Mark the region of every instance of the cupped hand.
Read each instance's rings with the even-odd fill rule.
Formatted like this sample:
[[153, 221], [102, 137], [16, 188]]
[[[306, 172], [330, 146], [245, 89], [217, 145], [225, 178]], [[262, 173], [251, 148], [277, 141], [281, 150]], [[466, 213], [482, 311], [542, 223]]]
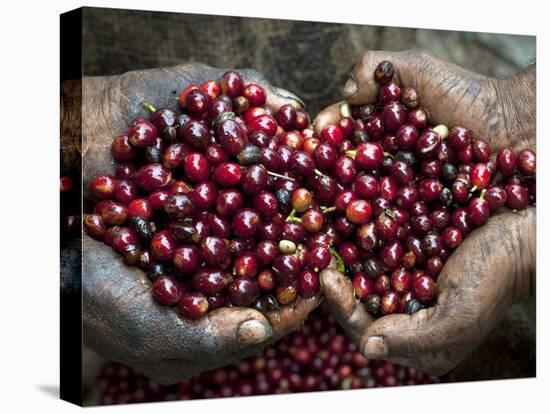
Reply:
[[333, 315], [358, 345], [367, 358], [381, 359], [419, 369], [434, 375], [442, 375], [452, 369], [474, 349], [500, 320], [508, 308], [528, 295], [534, 293], [536, 244], [535, 240], [536, 222], [535, 207], [515, 213], [504, 211], [490, 218], [487, 224], [471, 233], [449, 258], [437, 280], [436, 289], [436, 299], [434, 304], [411, 315], [403, 314], [393, 314], [374, 319], [366, 310], [363, 304], [356, 300], [353, 287], [348, 277], [331, 268], [321, 273], [321, 290]]
[[[433, 307], [421, 310], [411, 316], [404, 314], [384, 316], [375, 320], [356, 299], [350, 279], [335, 270], [326, 270], [321, 275], [321, 289], [334, 315], [369, 358], [379, 358], [417, 368], [438, 375], [448, 372], [473, 350], [497, 323], [509, 307], [534, 291], [535, 270], [536, 210], [529, 207], [526, 211], [515, 212], [505, 209], [489, 219], [487, 224], [471, 233], [447, 261], [437, 281], [437, 296]], [[372, 73], [382, 60], [390, 60], [395, 66], [394, 81], [401, 85], [410, 85], [420, 93], [420, 106], [428, 109], [433, 124], [442, 123], [449, 126], [460, 125], [470, 129], [475, 137], [488, 141], [494, 153], [503, 147], [535, 149], [535, 83], [534, 66], [510, 79], [501, 80], [485, 77], [444, 61], [425, 51], [413, 50], [401, 52], [367, 52], [356, 66], [344, 88], [344, 97], [349, 104], [358, 105], [377, 102], [378, 88]], [[319, 114], [315, 122], [316, 131], [320, 132], [325, 125], [339, 122], [341, 102], [327, 108]]]
[[[319, 304], [319, 296], [299, 300], [293, 305], [263, 314], [253, 309], [235, 307], [218, 309], [196, 321], [185, 320], [176, 310], [159, 305], [152, 297], [151, 284], [142, 270], [124, 265], [121, 257], [114, 253], [111, 248], [84, 235], [82, 287], [83, 293], [83, 335], [85, 344], [106, 358], [128, 364], [152, 378], [163, 383], [172, 383], [201, 371], [224, 365], [256, 353], [288, 332], [298, 328], [305, 317]], [[189, 64], [171, 68], [129, 72], [120, 76], [83, 78], [80, 98], [78, 83], [65, 82], [62, 86], [62, 158], [65, 163], [75, 162], [82, 157], [84, 199], [88, 199], [88, 189], [91, 178], [98, 173], [111, 173], [115, 166], [110, 153], [112, 138], [125, 131], [133, 119], [151, 115], [142, 107], [142, 101], [146, 100], [158, 108], [165, 107], [177, 109], [177, 93], [190, 84], [218, 78], [226, 71], [199, 64]], [[246, 69], [241, 71], [245, 81], [263, 85], [267, 93], [269, 105], [275, 109], [288, 102], [297, 107], [301, 105], [300, 100], [288, 92], [274, 87], [258, 72]], [[82, 102], [82, 148], [79, 144], [80, 127], [77, 105]]]

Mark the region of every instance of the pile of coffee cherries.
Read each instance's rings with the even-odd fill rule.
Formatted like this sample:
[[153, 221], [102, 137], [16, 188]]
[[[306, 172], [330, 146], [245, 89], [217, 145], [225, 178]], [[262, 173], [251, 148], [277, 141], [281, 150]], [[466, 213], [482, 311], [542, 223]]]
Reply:
[[517, 153], [505, 148], [492, 160], [489, 145], [461, 126], [431, 125], [428, 111], [418, 106], [419, 96], [414, 88], [393, 83], [393, 65], [386, 61], [378, 65], [373, 77], [380, 83], [378, 103], [359, 107], [341, 106], [342, 118], [337, 125], [327, 125], [317, 138], [306, 113], [287, 104], [274, 113], [266, 104], [266, 91], [254, 83], [246, 84], [237, 72], [226, 72], [220, 80], [186, 87], [179, 97], [180, 113], [144, 104], [152, 113], [150, 120], [136, 119], [126, 132], [112, 142], [112, 156], [118, 163], [115, 174], [101, 174], [92, 179], [90, 193], [98, 199], [93, 213], [83, 218], [87, 234], [106, 243], [123, 256], [126, 263], [146, 269], [153, 284], [152, 294], [162, 305], [177, 306], [185, 318], [198, 319], [210, 310], [226, 306], [248, 306], [264, 312], [315, 295], [319, 289], [319, 274], [335, 257], [338, 268], [352, 279], [357, 296], [375, 316], [404, 311], [411, 314], [434, 301], [437, 278], [450, 254], [473, 229], [484, 224], [491, 213], [505, 205], [517, 211], [535, 202], [535, 153], [527, 148]]
[[439, 383], [440, 379], [416, 370], [383, 361], [368, 360], [358, 351], [355, 344], [346, 336], [327, 310], [321, 307], [309, 317], [302, 329], [294, 332], [257, 356], [247, 358], [236, 365], [232, 365], [204, 372], [174, 385], [166, 386], [157, 384], [141, 374], [124, 365], [111, 362], [104, 366], [99, 376], [97, 384], [102, 404], [121, 404], [158, 401], [229, 397], [349, 389], [368, 388]]

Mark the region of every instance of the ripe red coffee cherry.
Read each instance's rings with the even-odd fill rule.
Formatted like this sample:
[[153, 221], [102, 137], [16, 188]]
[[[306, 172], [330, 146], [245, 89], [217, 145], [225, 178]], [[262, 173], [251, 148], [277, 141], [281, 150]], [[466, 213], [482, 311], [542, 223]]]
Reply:
[[235, 234], [240, 237], [249, 238], [254, 237], [259, 228], [261, 224], [261, 219], [255, 210], [249, 209], [243, 209], [236, 214], [233, 219], [232, 224], [232, 229]]
[[368, 222], [372, 214], [372, 210], [371, 206], [369, 202], [365, 200], [357, 199], [359, 200], [354, 200], [349, 203], [346, 209], [346, 216], [349, 221], [355, 224], [364, 224]]
[[423, 304], [428, 304], [434, 299], [435, 295], [435, 284], [432, 278], [426, 275], [422, 275], [414, 280], [412, 286], [412, 293], [414, 298], [415, 298]]
[[282, 105], [279, 109], [277, 113], [277, 120], [278, 124], [282, 126], [286, 131], [291, 130], [295, 127], [295, 123], [297, 115], [296, 109], [290, 104], [285, 104], [287, 105]]
[[521, 173], [525, 175], [534, 175], [536, 172], [536, 156], [534, 152], [529, 149], [522, 149], [517, 156], [516, 166]]
[[137, 118], [132, 124], [129, 128], [127, 134], [129, 141], [134, 147], [139, 148], [143, 148], [148, 147], [154, 145], [157, 137], [157, 130], [155, 126], [150, 122], [144, 119]]
[[466, 148], [470, 144], [471, 140], [471, 135], [470, 131], [465, 128], [458, 126], [454, 126], [450, 131], [448, 136], [447, 141], [452, 148], [458, 151]]
[[268, 114], [263, 114], [265, 115], [260, 115], [256, 117], [247, 124], [248, 128], [251, 132], [262, 131], [270, 138], [274, 137], [277, 132], [277, 123], [274, 117]]
[[319, 290], [320, 283], [318, 273], [308, 269], [306, 269], [299, 273], [297, 286], [300, 296], [307, 298], [314, 296]]
[[153, 210], [150, 203], [147, 199], [133, 199], [128, 206], [128, 217], [141, 217], [146, 220], [150, 220], [153, 214]]
[[411, 287], [412, 283], [412, 277], [410, 273], [403, 268], [398, 268], [392, 273], [391, 280], [391, 285], [394, 290], [399, 294], [403, 294], [409, 291]]
[[177, 281], [173, 277], [166, 275], [162, 275], [155, 280], [153, 284], [153, 290], [152, 288], [153, 297], [162, 304], [166, 306], [172, 306], [178, 303], [180, 299], [181, 295], [180, 289]]
[[370, 277], [364, 272], [358, 272], [353, 278], [352, 282], [356, 296], [361, 302], [365, 302], [370, 295], [374, 294], [374, 283]]
[[390, 102], [385, 105], [382, 113], [384, 125], [386, 130], [394, 132], [398, 130], [406, 121], [406, 114], [405, 110], [402, 105], [398, 102]]
[[172, 175], [169, 169], [168, 169], [161, 164], [156, 163], [154, 164], [147, 164], [135, 172], [134, 181], [143, 191], [151, 192], [160, 188], [168, 184], [172, 179]]
[[237, 277], [244, 278], [251, 278], [255, 276], [258, 272], [259, 265], [258, 262], [258, 257], [253, 253], [249, 252], [245, 252], [240, 256], [235, 259], [234, 264], [235, 273]]
[[490, 213], [490, 209], [489, 204], [483, 197], [477, 197], [470, 200], [468, 207], [468, 215], [470, 223], [476, 226], [480, 226], [486, 223], [488, 219]]
[[200, 318], [207, 313], [209, 308], [209, 304], [206, 296], [201, 293], [197, 292], [189, 292], [181, 295], [178, 305], [179, 310], [185, 318], [195, 320]]
[[488, 201], [491, 212], [496, 211], [502, 207], [506, 204], [507, 197], [507, 193], [503, 187], [499, 185], [495, 185], [488, 188], [484, 198]]
[[232, 71], [228, 71], [223, 74], [220, 82], [221, 92], [231, 98], [234, 98], [243, 94], [244, 87], [242, 78], [240, 74], [236, 72]]
[[398, 85], [392, 82], [387, 83], [380, 86], [378, 97], [381, 104], [386, 104], [393, 101], [399, 101], [401, 95], [401, 91]]
[[364, 169], [368, 170], [378, 168], [382, 164], [384, 153], [382, 146], [380, 144], [371, 142], [366, 142], [359, 145], [356, 149], [355, 161], [357, 162], [358, 166]]
[[217, 82], [213, 80], [209, 80], [204, 82], [201, 84], [201, 90], [206, 93], [207, 96], [212, 100], [216, 99], [220, 94], [221, 92], [221, 88], [218, 82]]
[[259, 85], [251, 83], [252, 84], [247, 84], [244, 88], [243, 92], [243, 96], [248, 99], [250, 106], [254, 106], [258, 107], [263, 106], [266, 102], [266, 93], [263, 87]]
[[374, 73], [374, 77], [377, 82], [383, 84], [387, 83], [391, 81], [394, 74], [394, 68], [393, 64], [389, 61], [381, 61], [376, 68]]
[[517, 184], [508, 184], [505, 189], [507, 195], [506, 204], [509, 208], [517, 210], [521, 210], [526, 208], [529, 202], [529, 198], [528, 193], [524, 186]]
[[447, 227], [442, 234], [442, 240], [444, 245], [450, 249], [455, 249], [462, 241], [462, 234], [458, 228], [454, 227]]
[[202, 257], [206, 264], [214, 266], [219, 265], [225, 262], [229, 256], [229, 248], [227, 243], [222, 238], [214, 236], [209, 236], [202, 240], [199, 250]]
[[89, 236], [95, 239], [99, 240], [103, 240], [106, 231], [106, 227], [100, 215], [96, 214], [89, 214], [85, 216], [83, 222], [84, 229]]
[[116, 184], [116, 179], [112, 175], [104, 174], [100, 174], [93, 178], [90, 184], [90, 191], [96, 198], [101, 199], [108, 199], [113, 197], [115, 192]]
[[418, 193], [420, 199], [427, 202], [431, 202], [437, 200], [441, 191], [443, 187], [440, 181], [436, 179], [426, 179], [419, 182]]
[[168, 261], [172, 260], [172, 257], [177, 246], [175, 240], [169, 231], [164, 230], [155, 234], [151, 241], [151, 253], [156, 260], [163, 261]]
[[175, 249], [172, 260], [174, 267], [177, 271], [181, 273], [186, 274], [192, 273], [198, 269], [201, 263], [201, 259], [200, 255], [199, 250], [195, 245], [191, 244], [185, 244]]
[[333, 148], [338, 148], [342, 143], [344, 139], [344, 135], [342, 130], [339, 125], [326, 125], [321, 132], [321, 140], [329, 145]]
[[208, 161], [204, 155], [200, 153], [190, 153], [185, 157], [184, 168], [185, 173], [187, 177], [191, 181], [199, 183], [205, 181], [209, 178], [210, 173]]
[[130, 161], [134, 159], [137, 155], [137, 151], [131, 144], [127, 135], [121, 135], [113, 140], [111, 147], [111, 153], [114, 159], [119, 162]]
[[221, 185], [230, 187], [235, 186], [241, 181], [242, 173], [239, 165], [235, 163], [231, 162], [225, 162], [218, 165], [214, 170], [213, 177], [216, 182]]
[[236, 278], [229, 284], [228, 289], [228, 295], [229, 299], [233, 305], [238, 306], [249, 306], [256, 301], [259, 295], [259, 289], [257, 284], [255, 280], [251, 279]]
[[507, 176], [513, 173], [516, 166], [516, 158], [515, 154], [512, 149], [508, 148], [504, 148], [499, 151], [497, 155], [497, 168], [503, 175]]
[[384, 294], [381, 298], [380, 309], [381, 313], [384, 315], [395, 313], [398, 311], [400, 301], [398, 293], [394, 291], [389, 291]]
[[487, 166], [487, 164], [482, 163], [478, 163], [474, 165], [474, 166], [471, 172], [470, 177], [471, 183], [478, 189], [485, 189], [489, 184], [491, 177], [491, 172]]
[[203, 90], [199, 89], [194, 89], [188, 93], [187, 97], [185, 101], [185, 105], [184, 109], [190, 114], [196, 116], [200, 116], [209, 110], [210, 100], [207, 94]]

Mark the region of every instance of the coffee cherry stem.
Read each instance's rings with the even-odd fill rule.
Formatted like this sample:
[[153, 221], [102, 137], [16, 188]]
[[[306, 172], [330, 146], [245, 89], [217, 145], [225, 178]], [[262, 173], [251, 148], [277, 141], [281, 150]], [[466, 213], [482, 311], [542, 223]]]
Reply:
[[350, 150], [345, 152], [345, 155], [351, 157], [349, 158], [355, 159], [357, 151], [355, 150]]
[[335, 248], [331, 247], [330, 246], [329, 250], [331, 254], [335, 257], [337, 264], [337, 269], [341, 272], [345, 272], [345, 266], [344, 261], [342, 257]]
[[285, 221], [290, 222], [288, 221], [292, 221], [295, 217], [297, 211], [294, 209], [292, 209], [290, 213], [287, 217]]
[[153, 105], [146, 101], [142, 101], [142, 105], [144, 108], [152, 113], [155, 113], [156, 111], [156, 109]]
[[383, 153], [385, 157], [388, 157], [392, 159], [393, 160], [395, 160], [395, 156], [392, 154], [388, 152], [385, 152]]
[[478, 197], [483, 200], [487, 191], [488, 190], [484, 189], [481, 192], [480, 196]]
[[470, 190], [470, 192], [471, 194], [478, 190], [478, 188], [475, 184]]
[[268, 174], [277, 178], [278, 178], [294, 182], [295, 181], [297, 181], [294, 178], [279, 174], [268, 170], [267, 172]]
[[328, 207], [321, 210], [321, 213], [324, 214], [329, 214], [336, 211], [336, 207], [334, 206], [330, 207]]
[[314, 174], [318, 176], [323, 177], [324, 175], [320, 170], [316, 169], [314, 169]]

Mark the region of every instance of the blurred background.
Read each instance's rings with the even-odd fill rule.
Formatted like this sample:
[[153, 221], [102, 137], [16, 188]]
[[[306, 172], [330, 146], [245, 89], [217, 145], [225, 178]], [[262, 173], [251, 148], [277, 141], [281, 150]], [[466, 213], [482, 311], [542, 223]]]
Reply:
[[250, 67], [264, 73], [271, 82], [300, 96], [308, 104], [308, 112], [312, 115], [341, 98], [341, 90], [352, 68], [366, 50], [379, 49], [395, 51], [420, 47], [429, 49], [446, 59], [468, 69], [491, 76], [502, 77], [513, 75], [535, 60], [535, 37], [498, 34], [459, 32], [358, 25], [173, 13], [93, 8], [85, 8], [83, 25], [84, 41], [84, 74], [88, 76], [120, 74], [130, 70], [178, 65], [184, 62], [201, 62], [212, 66], [234, 68]]
[[[200, 62], [219, 67], [238, 68], [250, 67], [264, 73], [271, 82], [300, 96], [307, 104], [308, 113], [313, 116], [322, 108], [341, 99], [341, 90], [352, 68], [366, 50], [381, 49], [394, 51], [419, 47], [429, 49], [446, 59], [468, 69], [494, 77], [509, 77], [535, 61], [536, 37], [500, 34], [476, 33], [340, 24], [140, 11], [85, 8], [83, 15], [83, 68], [85, 76], [114, 75], [137, 69], [171, 66], [187, 62]], [[530, 377], [536, 375], [535, 350], [535, 301], [530, 299], [509, 309], [501, 323], [470, 357], [449, 374], [437, 381], [463, 381]], [[187, 393], [178, 388], [162, 388], [116, 364], [110, 364], [86, 349], [84, 363], [86, 404], [98, 404], [117, 383], [128, 385], [128, 377], [160, 398], [177, 398]], [[382, 377], [373, 377], [374, 387], [385, 381], [386, 375], [412, 376], [402, 370], [371, 365], [372, 369], [380, 371]], [[432, 382], [432, 379], [421, 377], [416, 383]]]

